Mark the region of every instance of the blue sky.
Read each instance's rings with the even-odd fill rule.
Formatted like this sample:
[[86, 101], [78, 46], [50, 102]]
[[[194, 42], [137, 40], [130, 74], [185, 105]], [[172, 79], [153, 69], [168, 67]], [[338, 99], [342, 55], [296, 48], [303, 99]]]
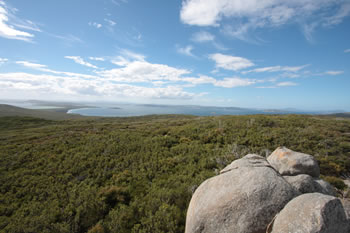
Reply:
[[175, 1], [153, 0], [142, 1], [130, 0], [74, 0], [46, 1], [0, 0], [0, 99], [23, 99], [89, 101], [106, 101], [169, 104], [190, 104], [266, 108], [294, 108], [315, 110], [338, 109], [350, 111], [350, 0], [344, 0], [195, 0]]

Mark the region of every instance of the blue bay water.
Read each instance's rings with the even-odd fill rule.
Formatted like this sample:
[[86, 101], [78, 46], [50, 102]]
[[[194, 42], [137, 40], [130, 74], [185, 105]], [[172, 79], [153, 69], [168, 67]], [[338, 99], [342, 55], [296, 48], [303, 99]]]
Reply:
[[237, 108], [224, 107], [190, 106], [185, 106], [151, 105], [119, 105], [111, 107], [82, 108], [76, 109], [72, 109], [67, 112], [70, 114], [79, 114], [85, 116], [117, 117], [140, 116], [158, 114], [180, 114], [202, 116], [231, 115], [238, 115], [261, 114], [285, 114], [289, 112], [277, 111], [279, 112], [269, 112], [262, 110], [249, 109]]

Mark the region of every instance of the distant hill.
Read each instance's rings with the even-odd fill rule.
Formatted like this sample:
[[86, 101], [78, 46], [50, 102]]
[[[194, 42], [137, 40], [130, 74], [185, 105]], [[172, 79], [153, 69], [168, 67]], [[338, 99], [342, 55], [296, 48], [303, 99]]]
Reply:
[[350, 112], [346, 113], [339, 113], [329, 114], [329, 116], [339, 117], [350, 118]]
[[29, 109], [12, 106], [13, 105], [0, 104], [0, 117], [9, 116], [22, 116], [33, 117], [51, 120], [60, 120], [75, 119], [79, 119], [86, 118], [86, 117], [79, 115], [68, 114], [64, 112], [62, 112], [62, 108], [59, 112], [57, 109], [44, 109], [46, 110], [40, 109]]

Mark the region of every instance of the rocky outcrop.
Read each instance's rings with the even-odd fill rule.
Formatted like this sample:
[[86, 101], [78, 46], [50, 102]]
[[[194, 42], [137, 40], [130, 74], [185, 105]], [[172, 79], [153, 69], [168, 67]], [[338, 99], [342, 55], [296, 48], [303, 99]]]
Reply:
[[240, 159], [234, 161], [219, 172], [222, 174], [229, 171], [243, 167], [271, 167], [264, 157], [254, 154], [249, 154]]
[[286, 176], [292, 176], [302, 174], [307, 174], [313, 177], [319, 177], [320, 173], [320, 170], [316, 160], [310, 155], [298, 152], [295, 152], [287, 148], [283, 147], [278, 147], [267, 159], [271, 166], [275, 168], [281, 175]]
[[346, 217], [341, 201], [337, 198], [331, 196], [318, 193], [309, 193], [297, 197], [288, 203], [278, 215], [274, 221], [271, 233], [291, 232], [300, 233], [349, 233], [348, 223]]
[[[197, 189], [193, 195], [187, 212], [186, 227], [185, 233], [219, 232], [252, 233], [265, 233], [267, 229], [274, 232], [347, 232], [349, 223], [341, 203], [338, 199], [329, 195], [334, 195], [334, 190], [330, 184], [318, 178], [319, 174], [319, 167], [315, 159], [310, 155], [292, 151], [284, 147], [279, 147], [267, 159], [255, 154], [249, 154], [242, 158], [234, 161], [222, 170], [219, 175], [204, 181]], [[288, 222], [289, 215], [295, 217]]]
[[197, 233], [201, 232], [216, 233], [232, 232], [239, 233], [259, 233], [265, 232], [266, 226], [283, 207], [293, 198], [300, 194], [292, 186], [271, 167], [263, 157], [256, 155], [246, 155], [248, 156], [234, 162], [222, 170], [222, 174], [209, 179], [202, 183], [195, 192], [192, 198], [188, 209], [186, 223], [186, 232]]

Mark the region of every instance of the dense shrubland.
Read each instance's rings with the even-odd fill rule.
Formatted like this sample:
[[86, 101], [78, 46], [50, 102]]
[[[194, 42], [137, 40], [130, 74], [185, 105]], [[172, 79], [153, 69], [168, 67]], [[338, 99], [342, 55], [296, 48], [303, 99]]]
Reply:
[[248, 153], [267, 155], [277, 147], [282, 145], [294, 150], [314, 155], [320, 163], [321, 173], [329, 181], [339, 182], [338, 177], [350, 175], [350, 121], [345, 119], [309, 116], [288, 115], [274, 116], [259, 115], [254, 116], [231, 116], [209, 117], [179, 116], [153, 116], [126, 118], [111, 118], [88, 120], [51, 121], [25, 117], [0, 117], [0, 232], [154, 232], [184, 232], [186, 210], [192, 194], [201, 182], [214, 175], [231, 161]]

